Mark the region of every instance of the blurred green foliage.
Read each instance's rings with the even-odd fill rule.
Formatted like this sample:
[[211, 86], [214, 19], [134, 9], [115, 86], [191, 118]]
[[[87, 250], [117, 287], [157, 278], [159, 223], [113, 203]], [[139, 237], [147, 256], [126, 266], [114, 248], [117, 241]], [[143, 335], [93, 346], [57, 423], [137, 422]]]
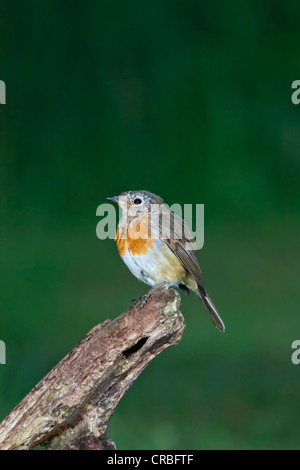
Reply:
[[161, 195], [167, 203], [205, 203], [205, 244], [198, 257], [205, 277], [207, 289], [225, 321], [227, 332], [223, 336], [213, 328], [208, 314], [195, 296], [183, 299], [182, 309], [187, 325], [181, 344], [165, 352], [147, 368], [119, 404], [110, 424], [110, 434], [119, 449], [299, 448], [300, 431], [298, 426], [300, 369], [291, 363], [291, 342], [300, 338], [299, 317], [299, 254], [300, 107], [291, 104], [291, 83], [299, 77], [299, 5], [297, 1], [260, 0], [229, 1], [169, 0], [140, 2], [136, 0], [40, 1], [1, 0], [0, 5], [0, 77], [7, 85], [7, 105], [0, 105], [0, 206], [1, 210], [0, 337], [7, 345], [7, 365], [0, 365], [0, 419], [67, 353], [92, 326], [125, 310], [133, 297], [144, 294], [148, 287], [137, 282], [119, 258], [113, 241], [96, 239], [96, 209], [107, 197], [129, 189], [146, 189]]

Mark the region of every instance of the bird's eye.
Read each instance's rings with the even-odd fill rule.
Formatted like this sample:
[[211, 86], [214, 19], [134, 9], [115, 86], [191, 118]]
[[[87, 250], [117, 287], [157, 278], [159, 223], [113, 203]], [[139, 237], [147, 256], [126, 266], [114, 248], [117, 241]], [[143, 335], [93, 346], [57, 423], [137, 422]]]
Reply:
[[142, 202], [143, 201], [139, 198], [135, 198], [133, 202], [134, 202], [135, 205], [140, 205]]

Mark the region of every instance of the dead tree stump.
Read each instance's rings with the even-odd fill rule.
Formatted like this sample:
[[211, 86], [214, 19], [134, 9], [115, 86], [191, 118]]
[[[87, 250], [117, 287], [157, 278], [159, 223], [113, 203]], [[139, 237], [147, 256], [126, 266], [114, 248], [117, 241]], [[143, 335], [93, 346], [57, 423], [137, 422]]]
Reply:
[[136, 304], [113, 320], [107, 320], [93, 328], [23, 399], [0, 424], [0, 450], [29, 450], [38, 445], [43, 445], [46, 449], [83, 450], [116, 449], [115, 444], [106, 436], [109, 420], [122, 396], [152, 359], [169, 346], [177, 344], [181, 338], [185, 325], [180, 309], [180, 296], [174, 289], [154, 291], [144, 307], [138, 310]]

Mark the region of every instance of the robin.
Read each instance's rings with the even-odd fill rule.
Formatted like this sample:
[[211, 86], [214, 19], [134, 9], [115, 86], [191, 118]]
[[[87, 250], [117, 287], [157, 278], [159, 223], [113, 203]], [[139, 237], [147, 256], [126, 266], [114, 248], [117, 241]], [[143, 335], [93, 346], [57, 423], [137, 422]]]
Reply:
[[154, 289], [173, 286], [180, 288], [185, 294], [189, 295], [191, 289], [200, 298], [210, 313], [213, 322], [218, 330], [225, 333], [225, 326], [214, 305], [205, 289], [201, 270], [191, 244], [192, 238], [188, 229], [183, 220], [168, 209], [160, 197], [147, 191], [132, 191], [124, 192], [120, 195], [106, 198], [117, 203], [122, 210], [122, 216], [119, 222], [115, 238], [120, 255], [131, 272], [139, 279], [152, 287], [148, 293], [142, 299], [140, 306], [144, 305]]

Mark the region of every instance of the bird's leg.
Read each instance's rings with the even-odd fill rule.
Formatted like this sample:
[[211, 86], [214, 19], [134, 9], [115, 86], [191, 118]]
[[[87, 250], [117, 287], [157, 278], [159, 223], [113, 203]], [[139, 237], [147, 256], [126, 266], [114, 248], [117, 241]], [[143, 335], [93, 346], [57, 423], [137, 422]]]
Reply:
[[138, 300], [138, 305], [137, 309], [139, 310], [144, 307], [148, 300], [152, 294], [154, 292], [157, 290], [167, 286], [169, 283], [165, 281], [158, 284], [157, 284], [149, 290], [147, 294], [146, 294]]

